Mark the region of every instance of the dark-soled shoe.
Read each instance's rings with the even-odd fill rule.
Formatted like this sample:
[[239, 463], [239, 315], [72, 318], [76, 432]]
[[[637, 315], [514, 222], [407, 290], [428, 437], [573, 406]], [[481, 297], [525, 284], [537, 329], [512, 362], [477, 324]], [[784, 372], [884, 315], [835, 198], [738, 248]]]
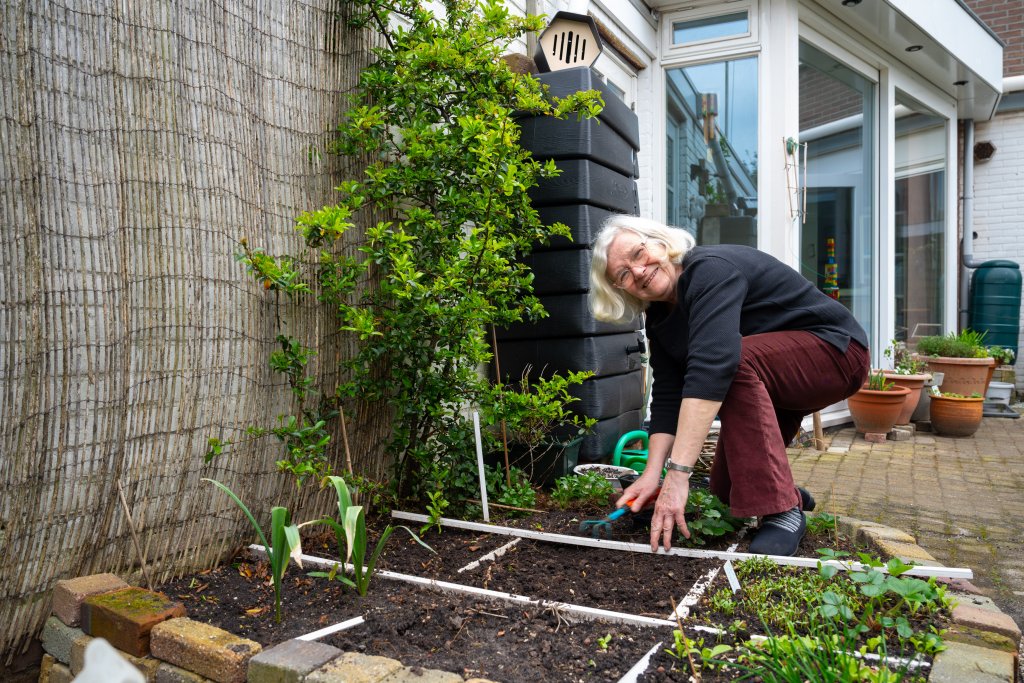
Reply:
[[816, 506], [816, 501], [810, 492], [801, 487], [797, 487], [800, 497], [801, 509], [806, 512], [813, 511]]
[[760, 528], [751, 542], [748, 553], [787, 556], [792, 556], [797, 552], [800, 542], [806, 531], [806, 518], [798, 506], [784, 512], [763, 516]]

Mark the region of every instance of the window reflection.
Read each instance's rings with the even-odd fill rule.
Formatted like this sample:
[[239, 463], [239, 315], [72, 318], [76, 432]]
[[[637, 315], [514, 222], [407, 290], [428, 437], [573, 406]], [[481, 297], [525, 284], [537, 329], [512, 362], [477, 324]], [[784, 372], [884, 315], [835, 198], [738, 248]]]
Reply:
[[733, 243], [757, 246], [756, 216], [758, 123], [757, 112], [757, 58], [753, 57], [667, 70], [666, 75], [666, 222], [689, 229], [701, 244]]
[[686, 21], [673, 22], [673, 43], [677, 45], [734, 36], [744, 35], [749, 32], [749, 25], [747, 12], [740, 12]]
[[913, 343], [918, 337], [941, 333], [944, 302], [943, 269], [945, 236], [946, 122], [927, 108], [897, 90], [895, 158], [895, 339]]
[[[840, 302], [848, 307], [872, 338], [875, 257], [873, 237], [873, 180], [874, 84], [831, 57], [805, 43], [800, 44], [800, 142], [808, 142], [806, 215], [801, 234], [801, 266], [803, 274], [820, 288], [834, 291]], [[834, 260], [838, 291], [826, 283], [826, 272]]]

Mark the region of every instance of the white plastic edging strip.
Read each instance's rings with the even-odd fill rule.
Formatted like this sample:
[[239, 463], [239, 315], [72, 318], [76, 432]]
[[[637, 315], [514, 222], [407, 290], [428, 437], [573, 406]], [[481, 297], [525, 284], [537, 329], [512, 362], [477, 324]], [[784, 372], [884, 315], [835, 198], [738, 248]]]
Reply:
[[[708, 571], [702, 578], [697, 580], [683, 599], [679, 602], [674, 612], [667, 616], [668, 619], [686, 619], [689, 615], [690, 608], [698, 603], [705, 592], [710, 586], [721, 570], [721, 565]], [[728, 552], [734, 551], [739, 546], [737, 542], [728, 548]], [[745, 528], [740, 530], [741, 535], [745, 532]]]
[[477, 568], [483, 562], [495, 559], [502, 556], [511, 548], [517, 544], [523, 539], [515, 538], [515, 539], [469, 563], [456, 571], [460, 573]]
[[332, 625], [305, 635], [299, 636], [295, 639], [305, 641], [314, 641], [324, 637], [359, 625], [364, 623], [364, 616], [358, 616], [337, 624]]
[[[817, 568], [818, 564], [832, 566], [844, 571], [864, 571], [871, 568], [867, 565], [854, 561], [820, 560], [810, 558], [755, 554], [724, 551], [714, 551], [672, 547], [667, 551], [661, 548], [653, 553], [648, 545], [527, 530], [481, 523], [443, 518], [438, 521], [444, 526], [526, 538], [548, 542], [641, 553], [683, 557], [741, 561], [757, 557], [766, 557], [781, 565]], [[916, 576], [973, 579], [973, 571], [969, 568], [915, 565], [903, 574]], [[396, 519], [423, 522], [431, 521], [426, 515], [392, 510], [392, 517]], [[882, 573], [888, 573], [883, 566], [876, 569]]]
[[619, 679], [618, 683], [636, 683], [640, 675], [645, 673], [650, 663], [650, 660], [663, 644], [662, 642], [658, 642], [644, 655], [636, 662], [637, 663]]
[[[450, 592], [471, 594], [519, 604], [529, 604], [593, 620], [600, 619], [640, 626], [659, 627], [676, 627], [675, 622], [667, 620], [589, 607], [496, 591], [383, 570], [376, 570], [374, 576], [430, 587]], [[299, 557], [303, 563], [322, 568], [331, 568], [342, 563], [336, 561], [309, 555], [301, 554]], [[249, 549], [261, 554], [266, 554], [264, 547], [258, 544], [251, 544]], [[348, 569], [352, 566], [345, 563], [344, 568]]]

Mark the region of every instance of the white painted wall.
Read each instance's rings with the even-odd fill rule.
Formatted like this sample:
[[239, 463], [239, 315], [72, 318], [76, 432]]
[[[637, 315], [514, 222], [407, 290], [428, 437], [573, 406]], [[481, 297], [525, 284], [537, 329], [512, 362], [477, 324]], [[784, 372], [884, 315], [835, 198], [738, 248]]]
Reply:
[[[979, 260], [1010, 259], [1024, 266], [1024, 111], [998, 115], [989, 121], [976, 123], [975, 142], [991, 142], [997, 150], [989, 161], [976, 163], [974, 186], [974, 231], [978, 236], [973, 243], [974, 257]], [[1024, 363], [1019, 357], [1016, 366], [1018, 391], [1024, 390]], [[1018, 354], [1024, 356], [1024, 333], [1018, 339]]]

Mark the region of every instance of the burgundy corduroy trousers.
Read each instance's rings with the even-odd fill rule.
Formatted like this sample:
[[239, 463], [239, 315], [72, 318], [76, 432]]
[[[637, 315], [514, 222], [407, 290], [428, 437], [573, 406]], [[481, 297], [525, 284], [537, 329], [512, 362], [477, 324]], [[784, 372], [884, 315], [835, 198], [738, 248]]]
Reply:
[[870, 363], [869, 351], [855, 341], [851, 341], [845, 354], [809, 332], [784, 332], [751, 335], [742, 339], [741, 357], [735, 377], [719, 411], [721, 429], [711, 473], [711, 491], [729, 505], [733, 514], [740, 517], [762, 516], [791, 509], [800, 502], [785, 449], [797, 434], [803, 417], [848, 397], [857, 391], [867, 379]]

